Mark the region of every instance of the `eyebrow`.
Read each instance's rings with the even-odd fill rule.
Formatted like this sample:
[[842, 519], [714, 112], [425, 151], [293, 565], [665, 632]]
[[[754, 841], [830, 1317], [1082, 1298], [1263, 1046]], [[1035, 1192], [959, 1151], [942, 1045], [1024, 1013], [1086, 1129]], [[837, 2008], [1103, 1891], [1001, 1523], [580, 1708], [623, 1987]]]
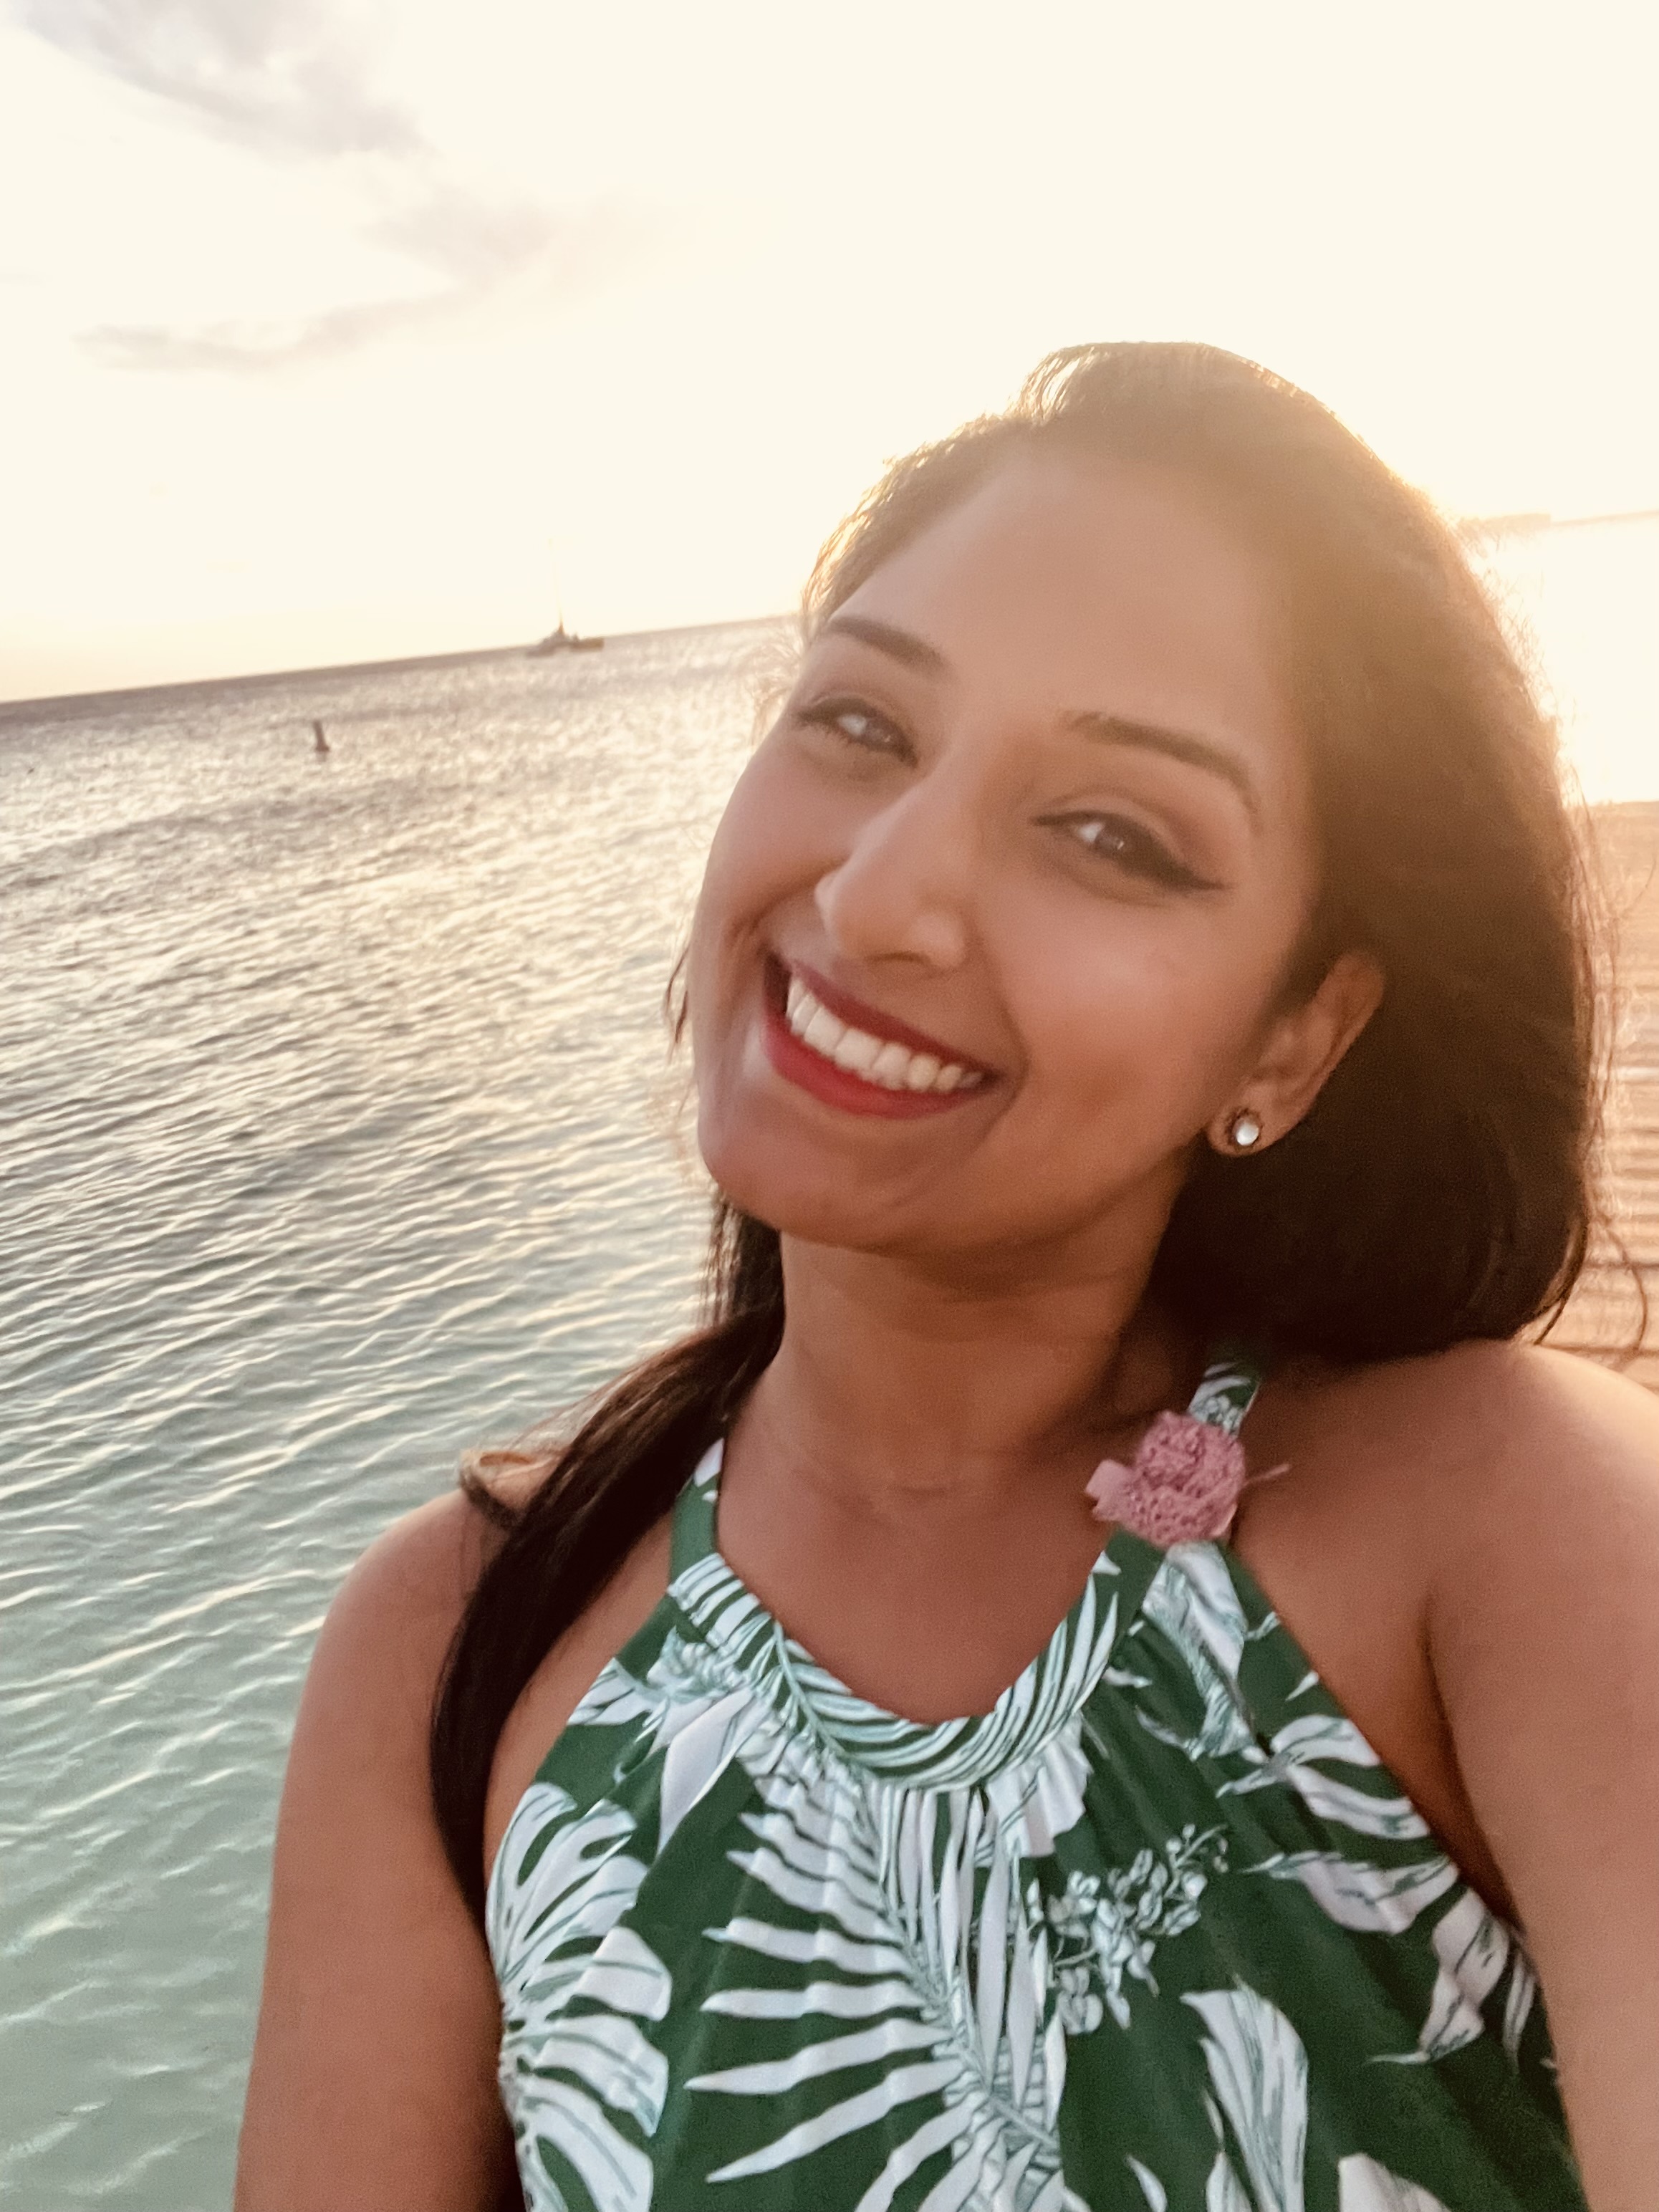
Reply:
[[[1260, 803], [1255, 787], [1243, 761], [1230, 748], [1196, 734], [1099, 711], [1080, 710], [1063, 716], [1063, 725], [1073, 732], [1099, 742], [1155, 752], [1222, 779], [1237, 793], [1254, 826], [1261, 827]], [[911, 668], [933, 676], [948, 672], [949, 663], [938, 649], [912, 632], [860, 615], [841, 611], [826, 620], [822, 634], [842, 634], [858, 639]]]
[[823, 632], [850, 635], [915, 670], [935, 675], [945, 672], [949, 664], [937, 649], [913, 633], [862, 616], [839, 611], [824, 622]]
[[1081, 736], [1111, 744], [1148, 750], [1196, 768], [1224, 780], [1238, 793], [1254, 825], [1260, 827], [1260, 805], [1256, 789], [1243, 762], [1229, 748], [1199, 735], [1100, 712], [1081, 711], [1064, 716], [1065, 726]]

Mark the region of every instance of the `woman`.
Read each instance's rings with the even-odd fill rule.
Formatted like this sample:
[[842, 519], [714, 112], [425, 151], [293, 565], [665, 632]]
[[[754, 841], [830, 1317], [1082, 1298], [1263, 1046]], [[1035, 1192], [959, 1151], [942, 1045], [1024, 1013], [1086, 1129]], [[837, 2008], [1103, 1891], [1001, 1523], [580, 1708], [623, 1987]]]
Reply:
[[516, 2185], [539, 2207], [1013, 2208], [1651, 2212], [1659, 2173], [1659, 1417], [1634, 1386], [1516, 1338], [1559, 1305], [1584, 1255], [1595, 1107], [1582, 885], [1546, 727], [1452, 537], [1324, 410], [1254, 366], [1198, 346], [1102, 346], [1047, 362], [1014, 407], [896, 465], [819, 562], [795, 687], [734, 793], [707, 866], [684, 980], [703, 1154], [720, 1192], [711, 1327], [623, 1378], [567, 1446], [414, 1515], [370, 1551], [331, 1611], [306, 1692], [285, 1796], [239, 2199], [246, 2209], [485, 2205]]

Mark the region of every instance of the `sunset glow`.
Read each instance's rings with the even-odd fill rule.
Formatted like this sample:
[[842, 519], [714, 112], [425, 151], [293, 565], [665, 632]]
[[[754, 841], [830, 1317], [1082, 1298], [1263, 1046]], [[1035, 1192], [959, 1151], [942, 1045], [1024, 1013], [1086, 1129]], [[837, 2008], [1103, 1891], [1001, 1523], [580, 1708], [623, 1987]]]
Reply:
[[0, 696], [504, 644], [548, 627], [556, 589], [573, 623], [611, 631], [764, 613], [789, 605], [819, 538], [890, 453], [1004, 399], [1044, 349], [1086, 337], [1201, 336], [1257, 357], [1310, 387], [1450, 510], [1571, 512], [1659, 505], [1658, 351], [1650, 273], [1658, 263], [1648, 22], [1629, 8], [1182, 8], [844, 3], [833, 12], [724, 0], [708, 9], [362, 0], [15, 0], [0, 32], [0, 319], [9, 402], [0, 572]]

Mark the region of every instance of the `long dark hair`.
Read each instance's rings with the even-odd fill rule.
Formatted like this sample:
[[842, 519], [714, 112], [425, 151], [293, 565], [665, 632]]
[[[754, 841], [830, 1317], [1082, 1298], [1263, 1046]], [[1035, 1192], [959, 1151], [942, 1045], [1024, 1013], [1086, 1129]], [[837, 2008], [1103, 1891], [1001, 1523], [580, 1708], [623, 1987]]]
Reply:
[[[1243, 1333], [1279, 1355], [1368, 1362], [1511, 1335], [1560, 1308], [1586, 1256], [1600, 1094], [1590, 891], [1559, 781], [1553, 735], [1455, 533], [1316, 400], [1253, 364], [1204, 345], [1116, 344], [1072, 349], [1041, 363], [1015, 404], [896, 463], [824, 548], [805, 594], [807, 636], [883, 562], [1018, 454], [1070, 453], [1165, 468], [1198, 488], [1268, 563], [1285, 629], [1284, 653], [1313, 773], [1323, 892], [1286, 989], [1305, 993], [1345, 947], [1372, 954], [1388, 979], [1382, 1004], [1303, 1123], [1258, 1158], [1226, 1159], [1200, 1147], [1162, 1241], [1152, 1281], [1163, 1301], [1200, 1334]], [[717, 1202], [703, 1328], [623, 1376], [565, 1443], [546, 1454], [529, 1502], [508, 1510], [476, 1466], [463, 1481], [501, 1531], [459, 1629], [434, 1711], [430, 1765], [436, 1817], [459, 1883], [481, 1914], [483, 1796], [500, 1730], [532, 1673], [663, 1512], [776, 1352], [784, 1316], [777, 1233]]]

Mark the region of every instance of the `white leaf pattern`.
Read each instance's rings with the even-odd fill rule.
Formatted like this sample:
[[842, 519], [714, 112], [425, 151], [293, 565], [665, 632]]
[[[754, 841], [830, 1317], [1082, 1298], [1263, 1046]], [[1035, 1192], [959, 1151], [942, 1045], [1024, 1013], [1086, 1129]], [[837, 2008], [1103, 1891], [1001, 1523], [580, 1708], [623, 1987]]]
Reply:
[[1502, 2036], [1504, 2051], [1513, 2061], [1536, 1990], [1536, 1978], [1514, 1932], [1492, 1912], [1474, 1891], [1466, 1889], [1431, 1930], [1430, 1942], [1437, 1965], [1429, 2011], [1414, 2051], [1387, 2055], [1397, 2063], [1433, 2063], [1478, 2040], [1486, 2029], [1483, 2008], [1509, 1969], [1511, 1981], [1504, 2002]]
[[[889, 2069], [879, 2084], [793, 2128], [764, 2148], [714, 2170], [708, 2179], [718, 2182], [779, 2169], [848, 2134], [871, 2125], [897, 2107], [942, 2091], [950, 2082], [953, 2069], [948, 2063], [935, 2062]], [[969, 2124], [969, 2115], [957, 2111], [957, 2134]]]
[[688, 1812], [712, 1789], [761, 1722], [751, 1695], [740, 1688], [710, 1705], [670, 1741], [663, 1768], [659, 1802], [659, 1850], [665, 1846]]
[[1484, 2030], [1480, 2008], [1503, 1975], [1512, 1946], [1509, 1933], [1474, 1892], [1467, 1891], [1431, 1930], [1431, 1942], [1440, 1966], [1429, 2015], [1419, 2040], [1424, 2058], [1435, 2060], [1478, 2039]]
[[1458, 1869], [1441, 1854], [1399, 1866], [1384, 1868], [1333, 1853], [1308, 1851], [1274, 1855], [1253, 1870], [1279, 1880], [1298, 1880], [1332, 1920], [1354, 1931], [1397, 1935], [1410, 1927], [1420, 1911], [1459, 1883]]
[[1206, 2190], [1204, 2212], [1253, 2212], [1249, 2199], [1224, 2151], [1218, 2153], [1209, 2174]]
[[1425, 1820], [1404, 1796], [1381, 1797], [1323, 1775], [1310, 1763], [1294, 1763], [1285, 1778], [1312, 1814], [1324, 1820], [1341, 1825], [1360, 1834], [1390, 1841], [1413, 1841], [1428, 1838], [1431, 1832]]
[[1291, 1786], [1316, 1815], [1368, 1835], [1394, 1840], [1416, 1840], [1431, 1833], [1423, 1818], [1405, 1797], [1377, 1796], [1324, 1775], [1319, 1764], [1327, 1761], [1372, 1770], [1379, 1766], [1378, 1755], [1345, 1716], [1313, 1713], [1293, 1719], [1273, 1736], [1268, 1757], [1241, 1776], [1220, 1785], [1221, 1794], [1245, 1794], [1275, 1786]]
[[[746, 1820], [757, 1847], [734, 1856], [752, 1885], [816, 1922], [820, 1935], [799, 1947], [776, 1940], [793, 1932], [745, 1915], [710, 1933], [725, 1944], [813, 1963], [818, 1975], [790, 1996], [796, 2018], [817, 2010], [842, 2021], [863, 2008], [821, 1979], [826, 1932], [838, 1936], [832, 1962], [861, 1978], [889, 2014], [878, 2029], [828, 2036], [772, 2064], [739, 2066], [696, 2076], [688, 2086], [705, 2094], [775, 2096], [805, 2080], [892, 2058], [884, 2077], [719, 2171], [720, 2179], [778, 2170], [890, 2115], [898, 2102], [944, 2096], [945, 2110], [924, 2112], [912, 2134], [890, 2150], [866, 2203], [878, 2207], [943, 2142], [957, 2147], [950, 2174], [928, 2193], [928, 2202], [1006, 2205], [1011, 2212], [1034, 2212], [1060, 2172], [1054, 2127], [1064, 2067], [1064, 2038], [1049, 2036], [1053, 2002], [1046, 1930], [1022, 1895], [1006, 1827], [979, 1792], [902, 1791], [828, 1759], [811, 1791], [758, 1778], [766, 1814]], [[722, 1990], [719, 2008], [757, 2017], [779, 1991]]]
[[1449, 2212], [1438, 2197], [1393, 2173], [1367, 2156], [1355, 2155], [1344, 2158], [1339, 2165], [1340, 2212]]
[[594, 2212], [649, 2212], [653, 2175], [648, 2155], [621, 2133], [603, 2107], [625, 2114], [647, 2137], [659, 2125], [668, 2087], [668, 2067], [635, 2022], [665, 2016], [672, 1993], [667, 1971], [635, 1932], [617, 1924], [637, 1893], [645, 1866], [624, 1850], [635, 1825], [626, 1810], [603, 1800], [582, 1811], [562, 1789], [538, 1781], [520, 1802], [502, 1841], [489, 1893], [487, 1930], [503, 2002], [502, 2092], [529, 2154], [520, 2160], [533, 2212], [571, 2212], [571, 2197], [558, 2176], [562, 2163], [579, 2180]]
[[[925, 1727], [879, 1711], [817, 1666], [725, 1566], [714, 1539], [718, 1448], [680, 1500], [668, 1597], [578, 1706], [564, 1750], [535, 1784], [514, 1817], [489, 1887], [489, 1933], [504, 2000], [501, 2081], [534, 2212], [648, 2212], [655, 2184], [686, 2207], [757, 2201], [793, 2212], [1083, 2212], [1133, 2197], [1152, 2212], [1286, 2212], [1334, 2202], [1334, 2142], [1360, 2140], [1411, 2165], [1409, 2075], [1391, 2102], [1372, 2060], [1342, 2056], [1340, 1983], [1345, 1950], [1370, 2001], [1436, 1983], [1425, 2017], [1401, 2018], [1399, 2058], [1421, 2067], [1479, 2042], [1502, 1998], [1503, 2028], [1470, 2063], [1517, 2065], [1537, 1987], [1516, 1939], [1474, 1901], [1416, 1813], [1223, 1547], [1113, 1543], [1065, 1624], [988, 1715]], [[1341, 2212], [1447, 2212], [1436, 2199], [1371, 2158], [1341, 2160]], [[1280, 1936], [1307, 1942], [1306, 1995], [1275, 1956], [1274, 2002], [1232, 1977]], [[1154, 2171], [1125, 2150], [1155, 2113]], [[1527, 2050], [1530, 2083], [1549, 2082], [1541, 2031]], [[1583, 2212], [1569, 2188], [1525, 2207]], [[635, 1833], [657, 1839], [647, 1869]], [[1310, 2129], [1310, 2057], [1320, 2120]]]
[[1126, 2162], [1139, 2183], [1149, 2212], [1167, 2212], [1168, 2197], [1165, 2188], [1156, 2174], [1134, 2156], [1127, 2156]]
[[1502, 2045], [1512, 2063], [1516, 2061], [1526, 2025], [1540, 1988], [1535, 1972], [1517, 1942], [1513, 1953], [1510, 1985], [1506, 1994], [1502, 2027]]
[[1157, 1993], [1154, 1963], [1157, 1943], [1184, 1932], [1200, 1917], [1200, 1901], [1212, 1876], [1225, 1865], [1225, 1840], [1218, 1828], [1200, 1832], [1189, 1823], [1178, 1835], [1167, 1838], [1161, 1853], [1143, 1848], [1128, 1867], [1108, 1868], [1100, 1875], [1072, 1872], [1061, 1895], [1048, 1899], [1045, 1910], [1052, 1942], [1052, 1969], [1059, 1995], [1059, 2017], [1067, 2034], [1093, 2033], [1108, 2009], [1121, 2029], [1132, 2024], [1126, 1976]]
[[1142, 1624], [1161, 1631], [1181, 1656], [1204, 1705], [1199, 1730], [1183, 1738], [1143, 1712], [1141, 1723], [1157, 1739], [1181, 1748], [1189, 1759], [1224, 1758], [1255, 1747], [1255, 1729], [1239, 1686], [1239, 1674], [1249, 1626], [1220, 1553], [1212, 1544], [1184, 1544], [1171, 1547], [1148, 1589], [1142, 1607]]
[[579, 2177], [593, 2212], [649, 2212], [653, 2179], [649, 2160], [642, 2151], [625, 2142], [591, 2096], [558, 2081], [547, 2082], [539, 2098], [529, 2163], [520, 2160], [530, 2212], [573, 2212], [571, 2201], [555, 2178], [549, 2151], [559, 2154]]
[[660, 1702], [623, 1668], [615, 1659], [604, 1668], [573, 1711], [568, 1725], [588, 1727], [625, 1727], [651, 1717]]
[[1252, 1989], [1240, 1988], [1188, 1995], [1184, 2001], [1200, 2014], [1207, 2032], [1202, 2045], [1214, 2098], [1237, 2142], [1249, 2191], [1238, 2201], [1256, 2212], [1304, 2212], [1304, 2166], [1308, 2124], [1308, 2066], [1302, 2041], [1285, 2014]]

